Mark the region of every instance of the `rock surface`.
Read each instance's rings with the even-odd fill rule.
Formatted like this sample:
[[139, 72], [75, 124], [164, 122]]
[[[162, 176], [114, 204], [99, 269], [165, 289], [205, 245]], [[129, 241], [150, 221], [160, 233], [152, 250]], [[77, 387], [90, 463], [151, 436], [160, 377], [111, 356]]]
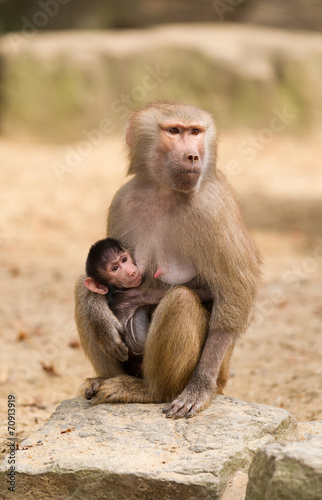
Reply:
[[[65, 401], [58, 407], [48, 423], [21, 444], [16, 456], [16, 487], [15, 498], [30, 498], [34, 500], [82, 498], [91, 499], [130, 499], [151, 500], [220, 498], [235, 473], [246, 470], [254, 454], [261, 446], [279, 439], [293, 439], [297, 437], [297, 421], [283, 409], [248, 403], [220, 395], [208, 410], [190, 420], [177, 420], [167, 419], [161, 414], [162, 405], [104, 405], [94, 406], [80, 398]], [[0, 492], [6, 492], [8, 464], [6, 458], [0, 466]], [[8, 494], [0, 498], [11, 498]]]
[[310, 441], [314, 438], [319, 436], [322, 437], [322, 420], [318, 420], [320, 421], [303, 422], [299, 422], [298, 425], [299, 437], [301, 441]]
[[249, 479], [246, 496], [246, 500], [321, 500], [322, 496], [322, 435], [318, 436], [311, 436], [307, 442], [295, 442], [284, 444], [278, 443], [274, 443], [264, 446], [255, 456], [249, 470]]

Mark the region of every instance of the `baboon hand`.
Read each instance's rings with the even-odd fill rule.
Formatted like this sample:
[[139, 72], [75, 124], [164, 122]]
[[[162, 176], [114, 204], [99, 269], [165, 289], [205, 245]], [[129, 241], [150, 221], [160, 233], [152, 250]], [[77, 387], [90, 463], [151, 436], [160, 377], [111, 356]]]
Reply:
[[180, 395], [169, 404], [167, 406], [163, 411], [166, 415], [167, 418], [173, 418], [177, 419], [185, 417], [186, 418], [190, 418], [192, 417], [202, 410], [207, 408], [210, 404], [212, 400], [214, 395], [213, 391], [206, 388], [197, 388], [192, 384], [186, 387]]
[[123, 328], [121, 324], [117, 319], [118, 318], [114, 318], [109, 324], [105, 324], [103, 328], [96, 328], [96, 337], [100, 348], [104, 353], [108, 357], [116, 359], [121, 362], [127, 361], [128, 357], [128, 349], [122, 340], [121, 335], [123, 332]]

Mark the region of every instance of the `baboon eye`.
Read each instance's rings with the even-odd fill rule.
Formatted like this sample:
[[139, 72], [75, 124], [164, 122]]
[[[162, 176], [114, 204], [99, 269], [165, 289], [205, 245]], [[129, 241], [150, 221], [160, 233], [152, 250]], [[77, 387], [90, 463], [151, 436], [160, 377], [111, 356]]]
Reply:
[[172, 134], [177, 134], [179, 133], [179, 129], [176, 127], [172, 127], [167, 130]]
[[200, 130], [196, 128], [192, 130], [192, 134], [194, 135], [198, 135], [200, 131], [198, 131]]
[[114, 265], [111, 270], [112, 272], [116, 272], [118, 270], [118, 266], [116, 265]]
[[125, 263], [127, 261], [127, 257], [126, 256], [122, 258], [122, 263]]

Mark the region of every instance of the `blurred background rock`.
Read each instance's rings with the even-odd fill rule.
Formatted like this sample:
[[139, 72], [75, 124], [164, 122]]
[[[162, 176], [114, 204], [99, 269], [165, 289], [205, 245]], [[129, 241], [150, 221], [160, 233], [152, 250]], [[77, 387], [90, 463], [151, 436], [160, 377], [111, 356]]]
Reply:
[[[219, 128], [244, 126], [265, 127], [272, 116], [274, 108], [297, 115], [288, 125], [289, 130], [296, 131], [321, 124], [322, 111], [322, 36], [318, 32], [322, 26], [322, 0], [265, 1], [261, 0], [183, 0], [176, 2], [167, 0], [147, 1], [112, 0], [108, 2], [80, 0], [40, 0], [36, 3], [29, 0], [1, 0], [0, 5], [0, 28], [3, 34], [0, 44], [0, 123], [2, 132], [12, 137], [60, 141], [78, 140], [84, 129], [96, 128], [103, 116], [111, 121], [111, 130], [122, 129], [128, 111], [140, 107], [150, 100], [164, 98], [191, 102], [206, 108], [215, 114]], [[284, 32], [275, 28], [288, 28]], [[294, 30], [311, 30], [302, 33]]]

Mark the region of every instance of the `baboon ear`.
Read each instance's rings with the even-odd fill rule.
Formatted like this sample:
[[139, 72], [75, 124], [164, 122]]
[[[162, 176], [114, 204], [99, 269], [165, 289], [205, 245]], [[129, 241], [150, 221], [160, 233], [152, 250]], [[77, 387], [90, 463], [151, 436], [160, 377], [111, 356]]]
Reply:
[[87, 277], [84, 283], [87, 288], [91, 291], [95, 293], [102, 294], [107, 294], [108, 292], [108, 287], [104, 285], [102, 285], [96, 282], [93, 278], [89, 277]]
[[127, 126], [126, 131], [126, 142], [129, 147], [131, 147], [133, 143], [132, 134], [132, 129], [131, 124], [130, 122]]

